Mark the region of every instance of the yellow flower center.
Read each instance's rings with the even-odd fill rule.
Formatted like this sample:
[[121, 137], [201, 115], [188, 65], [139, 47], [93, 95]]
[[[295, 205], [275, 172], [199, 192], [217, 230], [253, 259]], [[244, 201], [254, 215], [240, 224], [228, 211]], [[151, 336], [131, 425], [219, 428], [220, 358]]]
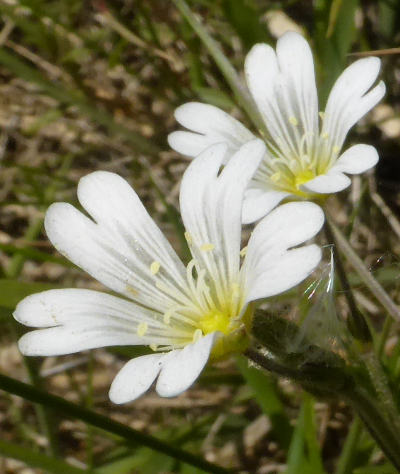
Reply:
[[228, 314], [224, 314], [220, 312], [212, 312], [201, 319], [199, 323], [199, 328], [202, 330], [203, 334], [208, 334], [215, 331], [219, 331], [224, 334], [228, 334], [232, 330], [230, 327], [231, 319]]
[[315, 178], [316, 177], [314, 173], [310, 169], [307, 169], [303, 170], [294, 177], [294, 187], [298, 190], [300, 190], [300, 187], [307, 182]]

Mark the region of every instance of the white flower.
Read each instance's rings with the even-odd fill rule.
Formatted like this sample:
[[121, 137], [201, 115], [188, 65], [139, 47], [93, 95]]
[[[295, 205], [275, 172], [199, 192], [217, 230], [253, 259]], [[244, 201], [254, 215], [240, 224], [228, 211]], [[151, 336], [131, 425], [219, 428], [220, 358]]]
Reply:
[[320, 248], [314, 244], [292, 249], [315, 235], [323, 224], [323, 213], [317, 205], [310, 203], [292, 203], [281, 206], [258, 224], [249, 241], [246, 252], [241, 251], [241, 211], [244, 192], [265, 151], [263, 141], [256, 140], [243, 145], [219, 174], [227, 145], [216, 145], [207, 149], [186, 170], [181, 184], [180, 205], [187, 239], [193, 258], [185, 267], [143, 206], [133, 189], [119, 175], [100, 171], [92, 173], [81, 179], [78, 188], [79, 201], [91, 219], [68, 203], [54, 203], [46, 213], [45, 226], [49, 239], [60, 252], [99, 281], [125, 298], [85, 289], [57, 289], [29, 296], [17, 305], [14, 316], [20, 323], [42, 329], [29, 332], [20, 339], [19, 346], [22, 354], [34, 356], [62, 355], [88, 349], [114, 345], [149, 345], [155, 352], [131, 360], [120, 370], [111, 387], [110, 397], [113, 402], [122, 403], [133, 400], [145, 392], [157, 378], [156, 389], [160, 396], [175, 396], [188, 388], [200, 374], [210, 355], [220, 356], [232, 350], [232, 345], [239, 343], [251, 323], [253, 308], [252, 301], [285, 291], [305, 279], [320, 261]]
[[[363, 144], [352, 146], [340, 155], [346, 135], [353, 125], [381, 100], [385, 92], [383, 81], [370, 90], [377, 77], [380, 67], [380, 59], [373, 57], [360, 59], [348, 67], [337, 80], [330, 94], [324, 113], [318, 113], [318, 102], [312, 53], [306, 40], [298, 33], [288, 32], [279, 39], [275, 51], [266, 44], [256, 44], [246, 58], [245, 73], [248, 86], [269, 135], [265, 137], [267, 152], [247, 191], [243, 211], [243, 223], [250, 223], [262, 217], [286, 197], [313, 199], [318, 195], [334, 193], [345, 189], [352, 181], [343, 173], [354, 174], [361, 173], [375, 165], [379, 158], [374, 147]], [[214, 106], [192, 102], [179, 107], [175, 114], [177, 121], [192, 132], [178, 131], [169, 135], [170, 147], [185, 155], [194, 157], [212, 144], [223, 142], [227, 143], [231, 154], [245, 142], [254, 139], [254, 135], [235, 119]]]

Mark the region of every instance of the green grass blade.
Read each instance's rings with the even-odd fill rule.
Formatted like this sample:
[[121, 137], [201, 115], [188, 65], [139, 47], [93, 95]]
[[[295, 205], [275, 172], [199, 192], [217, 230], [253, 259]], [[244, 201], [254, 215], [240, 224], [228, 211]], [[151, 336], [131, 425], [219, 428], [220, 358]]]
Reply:
[[289, 419], [285, 411], [284, 405], [280, 399], [276, 386], [271, 377], [254, 367], [249, 367], [247, 359], [240, 357], [237, 361], [239, 369], [248, 384], [254, 392], [254, 396], [261, 408], [264, 414], [268, 416], [274, 429], [274, 433], [283, 448], [288, 448], [292, 434], [292, 430]]
[[329, 0], [317, 0], [315, 5], [316, 25], [315, 45], [317, 50], [317, 55], [319, 62], [319, 70], [321, 82], [321, 87], [319, 90], [321, 102], [324, 103], [334, 82], [345, 67], [347, 62], [347, 55], [356, 36], [355, 14], [358, 6], [358, 0], [345, 0], [347, 1], [336, 0], [332, 2]]
[[40, 404], [52, 409], [60, 415], [70, 418], [75, 418], [96, 427], [123, 438], [127, 444], [136, 446], [139, 445], [145, 446], [160, 453], [163, 453], [182, 462], [192, 465], [212, 474], [225, 474], [231, 472], [216, 465], [208, 462], [188, 452], [166, 443], [154, 437], [133, 429], [128, 426], [118, 422], [92, 411], [70, 402], [58, 396], [52, 395], [42, 390], [14, 379], [0, 373], [0, 389], [21, 397], [32, 402]]
[[30, 449], [25, 446], [20, 446], [0, 439], [0, 452], [2, 456], [22, 461], [31, 468], [37, 468], [45, 470], [47, 472], [57, 474], [81, 474], [89, 471], [82, 469], [72, 466], [61, 460]]
[[234, 93], [239, 104], [246, 112], [253, 122], [261, 132], [265, 132], [265, 125], [245, 85], [227, 58], [222, 51], [219, 45], [209, 34], [205, 28], [192, 12], [184, 0], [173, 0], [173, 2], [186, 20], [204, 44]]

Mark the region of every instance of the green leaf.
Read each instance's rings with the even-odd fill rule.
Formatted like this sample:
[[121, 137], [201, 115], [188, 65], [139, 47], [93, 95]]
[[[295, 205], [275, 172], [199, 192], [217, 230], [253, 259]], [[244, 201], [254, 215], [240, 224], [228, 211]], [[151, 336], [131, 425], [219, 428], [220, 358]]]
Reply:
[[20, 301], [25, 297], [31, 294], [52, 289], [57, 285], [48, 283], [36, 282], [23, 282], [18, 280], [8, 279], [0, 279], [0, 306], [4, 308], [13, 310], [18, 303]]
[[41, 453], [30, 449], [25, 446], [19, 446], [0, 439], [0, 453], [5, 457], [16, 459], [21, 461], [31, 468], [37, 468], [45, 470], [47, 472], [57, 474], [81, 474], [89, 471], [82, 469], [70, 465], [61, 460]]
[[135, 469], [135, 472], [157, 472], [170, 471], [173, 464], [173, 460], [164, 454], [158, 453], [146, 448], [139, 448], [135, 453], [118, 459], [100, 467], [96, 468], [96, 474], [131, 474]]
[[287, 469], [286, 474], [321, 474], [325, 472], [323, 468], [318, 442], [316, 436], [317, 434], [314, 417], [313, 399], [310, 395], [304, 392], [303, 397], [303, 401], [289, 449], [287, 463]]
[[247, 49], [248, 49], [254, 44], [260, 42], [267, 42], [271, 39], [268, 34], [266, 26], [262, 25], [260, 21], [261, 13], [254, 2], [251, 0], [223, 0], [222, 4], [226, 19], [228, 20], [239, 36]]
[[355, 16], [358, 5], [358, 0], [348, 0], [344, 1], [338, 0], [317, 0], [315, 4], [316, 24], [316, 28], [315, 45], [318, 53], [319, 67], [319, 74], [321, 81], [320, 95], [321, 103], [324, 103], [333, 84], [346, 65], [347, 59], [347, 55], [355, 38], [356, 34]]
[[235, 105], [229, 95], [224, 92], [220, 90], [207, 87], [195, 87], [194, 90], [202, 101], [223, 109], [232, 109]]
[[392, 465], [388, 464], [382, 464], [384, 465], [371, 466], [361, 467], [354, 470], [353, 470], [352, 474], [398, 474], [398, 470], [393, 467]]
[[43, 262], [50, 262], [54, 263], [70, 268], [76, 268], [75, 265], [70, 262], [66, 259], [62, 257], [55, 256], [28, 246], [26, 247], [20, 247], [10, 244], [4, 244], [0, 243], [0, 250], [1, 250], [9, 254], [14, 254], [21, 255], [28, 259]]

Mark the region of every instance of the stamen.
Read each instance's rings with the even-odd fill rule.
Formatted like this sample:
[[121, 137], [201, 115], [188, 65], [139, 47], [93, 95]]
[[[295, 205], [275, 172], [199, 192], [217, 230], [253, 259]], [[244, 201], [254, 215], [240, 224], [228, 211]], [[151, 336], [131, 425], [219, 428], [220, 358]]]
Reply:
[[169, 325], [170, 324], [171, 316], [173, 312], [173, 310], [168, 310], [163, 316], [163, 322], [167, 325]]
[[271, 175], [270, 179], [275, 182], [278, 182], [281, 176], [281, 173], [279, 171], [275, 172], [275, 173]]
[[325, 132], [321, 134], [321, 137], [325, 140], [329, 138], [329, 134], [326, 132]]
[[192, 237], [190, 233], [186, 231], [184, 233], [185, 238], [189, 245], [190, 244], [192, 243]]
[[248, 247], [246, 246], [242, 248], [240, 252], [240, 256], [243, 257], [245, 257], [247, 253], [247, 249]]
[[142, 322], [138, 325], [137, 330], [137, 334], [139, 337], [143, 337], [146, 333], [148, 329], [148, 324], [146, 322]]
[[127, 285], [126, 284], [126, 289], [131, 295], [135, 297], [139, 295], [139, 291], [132, 287], [133, 286]]
[[321, 111], [319, 113], [319, 118], [320, 116], [321, 120], [324, 120], [325, 116], [325, 112]]
[[204, 244], [200, 246], [200, 250], [206, 252], [212, 251], [215, 247], [215, 245], [210, 243], [205, 243], [207, 244]]
[[193, 343], [197, 342], [202, 336], [202, 334], [203, 334], [201, 329], [197, 328], [194, 332], [193, 337]]
[[289, 116], [289, 121], [292, 125], [296, 127], [298, 124], [298, 119], [297, 121], [296, 117], [292, 116], [290, 118]]
[[332, 150], [334, 154], [335, 153], [338, 153], [340, 151], [340, 147], [336, 145], [335, 145]]
[[161, 265], [159, 261], [153, 261], [150, 266], [150, 271], [152, 275], [156, 275], [159, 271]]
[[150, 344], [149, 346], [151, 350], [155, 351], [153, 352], [157, 351], [158, 347], [158, 345], [156, 344]]

